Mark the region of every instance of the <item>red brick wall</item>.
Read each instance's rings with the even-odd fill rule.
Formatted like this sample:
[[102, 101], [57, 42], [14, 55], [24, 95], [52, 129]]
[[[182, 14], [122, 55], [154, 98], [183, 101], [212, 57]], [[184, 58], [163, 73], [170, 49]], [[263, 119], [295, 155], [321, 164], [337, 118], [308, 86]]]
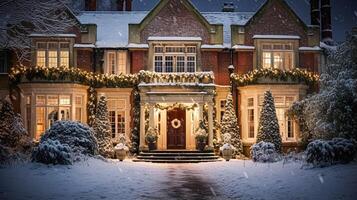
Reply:
[[298, 67], [304, 68], [310, 71], [314, 72], [318, 72], [318, 54], [314, 53], [310, 53], [306, 52], [308, 53], [300, 53], [299, 56], [299, 60], [300, 66]]
[[288, 11], [281, 1], [270, 1], [264, 9], [254, 18], [252, 20], [245, 28], [245, 45], [254, 45], [252, 37], [255, 35], [297, 35], [301, 37], [300, 46], [307, 46], [307, 32], [301, 23], [298, 22], [297, 18], [294, 17], [293, 14]]
[[89, 71], [93, 71], [93, 52], [90, 50], [77, 50], [77, 67], [83, 70]]
[[137, 73], [141, 70], [147, 70], [147, 55], [148, 57], [147, 51], [142, 51], [143, 50], [139, 51], [135, 51], [131, 52], [131, 56], [130, 54], [131, 60], [131, 73]]
[[216, 70], [214, 71], [215, 75], [216, 84], [223, 85], [229, 85], [230, 81], [228, 67], [231, 63], [230, 62], [230, 52], [222, 52], [218, 53], [218, 65]]
[[163, 8], [162, 8], [152, 21], [147, 24], [145, 28], [141, 32], [141, 43], [147, 43], [147, 38], [150, 36], [168, 36], [191, 37], [200, 37], [203, 39], [203, 43], [209, 44], [210, 40], [209, 33], [205, 26], [201, 23], [199, 21], [194, 14], [187, 9], [181, 0], [172, 0]]
[[201, 70], [204, 71], [217, 71], [218, 69], [218, 52], [210, 51], [203, 51], [205, 52], [201, 52]]
[[237, 65], [235, 65], [237, 69], [237, 73], [240, 74], [244, 74], [252, 70], [253, 70], [253, 52], [239, 52], [235, 54], [235, 56], [237, 59]]

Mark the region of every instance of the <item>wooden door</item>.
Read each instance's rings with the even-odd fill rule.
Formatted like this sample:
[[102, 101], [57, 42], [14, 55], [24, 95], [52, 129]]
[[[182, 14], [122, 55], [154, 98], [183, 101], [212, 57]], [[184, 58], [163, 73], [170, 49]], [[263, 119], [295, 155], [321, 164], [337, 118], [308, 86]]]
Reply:
[[185, 132], [186, 128], [185, 121], [186, 115], [186, 111], [182, 109], [176, 108], [177, 109], [169, 110], [167, 112], [167, 149], [185, 149], [186, 147], [186, 134]]

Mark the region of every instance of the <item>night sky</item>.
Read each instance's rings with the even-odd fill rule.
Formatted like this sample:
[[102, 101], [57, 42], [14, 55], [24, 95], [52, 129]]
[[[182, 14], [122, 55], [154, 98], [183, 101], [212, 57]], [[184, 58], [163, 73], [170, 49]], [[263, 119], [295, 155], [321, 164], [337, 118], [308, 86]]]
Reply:
[[[350, 32], [353, 26], [357, 26], [357, 0], [331, 0], [332, 8], [332, 22], [334, 38], [335, 41], [344, 41], [346, 33], [348, 30]], [[197, 8], [201, 11], [221, 11], [222, 6], [224, 2], [234, 2], [237, 11], [255, 12], [266, 0], [191, 0]], [[309, 24], [310, 22], [310, 7], [309, 0], [286, 0], [296, 12], [300, 17], [304, 21]], [[159, 0], [133, 0], [133, 10], [149, 10], [153, 8]]]

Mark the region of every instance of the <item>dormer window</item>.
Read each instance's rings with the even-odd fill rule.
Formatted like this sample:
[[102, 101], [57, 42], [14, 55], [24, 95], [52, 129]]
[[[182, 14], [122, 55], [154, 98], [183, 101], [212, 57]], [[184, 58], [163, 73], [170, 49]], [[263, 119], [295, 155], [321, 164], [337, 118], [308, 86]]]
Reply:
[[187, 72], [191, 73], [196, 72], [196, 46], [173, 45], [155, 45], [154, 48], [154, 59], [153, 64], [155, 72], [164, 73], [182, 73]]
[[69, 43], [65, 42], [38, 42], [36, 46], [36, 64], [37, 66], [48, 67], [56, 67], [60, 66], [65, 67], [69, 67]]

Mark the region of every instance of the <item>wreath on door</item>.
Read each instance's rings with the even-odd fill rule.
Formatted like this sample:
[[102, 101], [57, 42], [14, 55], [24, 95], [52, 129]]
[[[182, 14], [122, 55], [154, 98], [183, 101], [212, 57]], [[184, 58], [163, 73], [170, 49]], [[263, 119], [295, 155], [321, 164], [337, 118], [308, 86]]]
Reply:
[[176, 118], [177, 119], [172, 120], [171, 123], [172, 127], [176, 129], [180, 127], [181, 125], [181, 121]]

